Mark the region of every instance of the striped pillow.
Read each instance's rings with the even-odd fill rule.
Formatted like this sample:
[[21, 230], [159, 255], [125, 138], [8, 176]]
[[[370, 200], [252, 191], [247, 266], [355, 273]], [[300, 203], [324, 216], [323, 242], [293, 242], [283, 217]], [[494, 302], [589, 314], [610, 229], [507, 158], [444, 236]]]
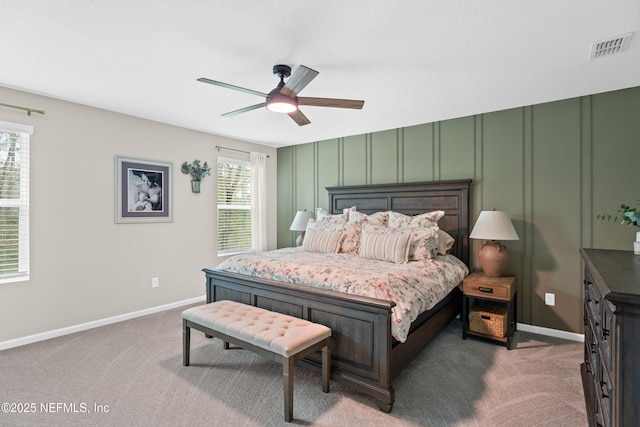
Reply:
[[340, 230], [336, 231], [322, 231], [310, 229], [308, 227], [303, 240], [303, 249], [308, 252], [325, 253], [337, 253], [345, 231]]
[[365, 227], [362, 232], [359, 251], [359, 255], [365, 258], [382, 261], [397, 263], [408, 263], [409, 246], [411, 233], [403, 230], [386, 230], [379, 227]]

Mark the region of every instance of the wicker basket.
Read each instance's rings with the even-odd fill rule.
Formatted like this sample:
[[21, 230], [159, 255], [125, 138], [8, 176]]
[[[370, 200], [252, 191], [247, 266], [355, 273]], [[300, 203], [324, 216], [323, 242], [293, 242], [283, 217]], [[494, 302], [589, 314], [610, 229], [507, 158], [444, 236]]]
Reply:
[[469, 328], [471, 331], [498, 337], [503, 337], [506, 335], [507, 325], [507, 308], [505, 305], [489, 303], [478, 303], [470, 310], [469, 317]]

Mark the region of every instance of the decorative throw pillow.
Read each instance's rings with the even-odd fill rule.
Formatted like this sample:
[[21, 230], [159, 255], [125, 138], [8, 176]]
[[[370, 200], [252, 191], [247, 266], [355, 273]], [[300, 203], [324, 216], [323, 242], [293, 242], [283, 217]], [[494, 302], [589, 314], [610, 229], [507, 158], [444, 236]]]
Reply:
[[425, 228], [423, 227], [410, 227], [404, 230], [411, 232], [411, 236], [409, 248], [409, 261], [418, 260], [422, 260], [429, 259], [437, 253], [438, 243], [438, 226]]
[[365, 258], [382, 261], [397, 263], [404, 263], [408, 262], [409, 245], [411, 237], [411, 233], [401, 230], [391, 230], [387, 228], [367, 226], [363, 228], [360, 241], [359, 255]]
[[[389, 212], [389, 228], [396, 229], [412, 230], [413, 234], [409, 256], [409, 260], [415, 260], [428, 259], [437, 254], [438, 242], [438, 238], [437, 234], [438, 228], [438, 221], [445, 215], [444, 211], [438, 210], [414, 216], [411, 216], [392, 211]], [[434, 229], [424, 234], [424, 230], [429, 230]]]
[[390, 211], [389, 214], [388, 226], [391, 228], [418, 227], [426, 227], [437, 226], [439, 220], [445, 215], [444, 211], [438, 210], [414, 216], [411, 216], [396, 212]]
[[381, 226], [386, 226], [388, 221], [389, 216], [388, 212], [379, 212], [369, 215], [365, 213], [353, 210], [350, 213], [349, 220], [347, 220], [351, 223], [360, 223]]
[[319, 221], [316, 220], [312, 218], [308, 221], [306, 231], [312, 230], [321, 231], [343, 231], [346, 224], [346, 221], [343, 222], [338, 219], [334, 219], [330, 220], [326, 219]]
[[455, 241], [455, 239], [445, 231], [438, 229], [438, 246], [437, 251], [438, 255], [446, 255], [452, 247]]
[[[357, 211], [355, 206], [344, 210], [344, 212], [349, 214], [347, 225], [344, 227], [345, 235], [342, 241], [340, 252], [343, 253], [358, 253], [360, 245], [360, 241], [362, 226], [367, 224], [371, 224], [385, 226], [388, 215], [385, 211], [370, 215]], [[332, 219], [334, 223], [338, 223], [338, 220]]]
[[344, 208], [343, 211], [343, 215], [345, 215], [347, 216], [347, 220], [349, 219], [350, 213], [356, 211], [356, 206], [353, 206], [349, 208]]
[[325, 253], [337, 253], [339, 249], [341, 240], [344, 234], [344, 231], [319, 231], [311, 229], [306, 231], [302, 246], [304, 250], [308, 252]]
[[322, 231], [341, 231], [345, 233], [341, 241], [339, 252], [350, 253], [356, 253], [358, 249], [360, 237], [360, 228], [359, 224], [348, 224], [346, 220], [340, 215], [334, 215], [330, 217], [325, 217], [321, 220], [310, 219], [307, 225], [307, 233], [309, 230]]
[[327, 220], [337, 222], [343, 222], [341, 221], [347, 222], [349, 214], [349, 209], [344, 209], [342, 214], [331, 214], [322, 208], [316, 208], [315, 212], [316, 216], [316, 221], [322, 221]]
[[339, 251], [343, 253], [357, 253], [359, 248], [360, 242], [361, 230], [362, 226], [358, 223], [349, 223], [344, 226], [344, 230], [345, 234]]

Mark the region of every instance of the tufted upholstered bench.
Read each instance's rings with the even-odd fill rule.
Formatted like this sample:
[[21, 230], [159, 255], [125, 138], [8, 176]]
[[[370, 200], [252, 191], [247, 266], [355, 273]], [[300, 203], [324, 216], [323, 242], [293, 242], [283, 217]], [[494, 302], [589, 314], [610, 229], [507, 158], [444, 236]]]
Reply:
[[190, 329], [192, 328], [223, 340], [225, 349], [229, 349], [229, 342], [257, 353], [283, 364], [284, 402], [284, 418], [288, 423], [293, 417], [293, 370], [295, 362], [317, 351], [322, 350], [322, 388], [325, 393], [329, 391], [330, 372], [331, 330], [327, 327], [302, 319], [231, 301], [222, 300], [182, 311], [183, 325], [183, 365], [188, 366], [190, 362]]

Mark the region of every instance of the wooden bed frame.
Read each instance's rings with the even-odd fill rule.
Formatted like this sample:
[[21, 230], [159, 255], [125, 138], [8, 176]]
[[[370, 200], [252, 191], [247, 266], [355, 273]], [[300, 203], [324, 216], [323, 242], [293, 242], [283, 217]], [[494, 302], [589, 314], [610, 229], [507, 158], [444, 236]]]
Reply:
[[[333, 342], [331, 378], [375, 398], [381, 410], [391, 412], [395, 396], [392, 379], [436, 336], [461, 312], [461, 292], [457, 287], [434, 308], [424, 313], [413, 323], [406, 343], [398, 343], [391, 335], [391, 311], [393, 302], [258, 278], [205, 268], [207, 303], [227, 299], [291, 315], [325, 325], [332, 329]], [[439, 222], [439, 226], [454, 237], [455, 243], [451, 253], [469, 265], [469, 197], [471, 180], [332, 187], [327, 187], [331, 213], [341, 213], [344, 208], [356, 206], [357, 210], [368, 213], [391, 210], [411, 215], [442, 209], [447, 213]], [[321, 356], [315, 353], [298, 363], [304, 367], [321, 374]]]

